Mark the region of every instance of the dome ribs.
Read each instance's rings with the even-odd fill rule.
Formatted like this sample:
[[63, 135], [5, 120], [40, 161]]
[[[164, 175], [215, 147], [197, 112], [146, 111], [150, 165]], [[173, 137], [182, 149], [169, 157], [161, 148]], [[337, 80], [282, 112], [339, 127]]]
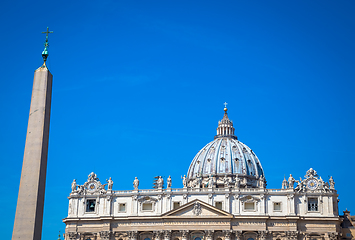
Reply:
[[[197, 187], [196, 184], [200, 183], [205, 183], [209, 180], [209, 176], [213, 175], [213, 180], [216, 188], [221, 188], [225, 187], [226, 176], [230, 180], [229, 186], [233, 186], [237, 177], [240, 181], [240, 187], [247, 188], [255, 188], [259, 187], [257, 183], [260, 176], [264, 174], [263, 169], [259, 160], [253, 151], [246, 145], [238, 140], [234, 133], [233, 123], [229, 119], [225, 108], [225, 114], [223, 118], [219, 123], [217, 130], [217, 134], [212, 142], [209, 143], [196, 154], [190, 165], [188, 172], [189, 187]], [[202, 185], [200, 187], [205, 187]]]

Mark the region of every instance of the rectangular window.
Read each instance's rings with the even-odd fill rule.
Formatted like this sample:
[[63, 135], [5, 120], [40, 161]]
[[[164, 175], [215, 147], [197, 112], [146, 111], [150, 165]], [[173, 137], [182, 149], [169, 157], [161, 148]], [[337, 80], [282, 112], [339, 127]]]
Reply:
[[308, 211], [318, 211], [318, 199], [316, 198], [308, 198]]
[[173, 205], [173, 209], [176, 209], [180, 207], [180, 202], [174, 202]]
[[120, 203], [119, 206], [119, 212], [126, 212], [126, 204], [124, 203]]
[[96, 200], [87, 200], [86, 205], [86, 212], [95, 212]]
[[149, 211], [153, 210], [153, 204], [151, 203], [143, 203], [142, 206], [142, 210], [145, 211]]
[[279, 202], [274, 202], [274, 211], [281, 211], [281, 203]]
[[255, 209], [255, 203], [253, 202], [246, 202], [245, 201], [244, 206], [245, 211], [254, 211]]
[[222, 210], [222, 202], [215, 202], [215, 207], [218, 209]]

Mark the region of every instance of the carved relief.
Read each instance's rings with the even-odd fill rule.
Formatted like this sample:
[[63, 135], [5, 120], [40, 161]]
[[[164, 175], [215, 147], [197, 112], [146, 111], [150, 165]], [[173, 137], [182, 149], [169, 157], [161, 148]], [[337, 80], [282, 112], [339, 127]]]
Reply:
[[181, 235], [182, 239], [187, 239], [189, 234], [189, 231], [187, 230], [180, 230]]
[[267, 237], [268, 231], [258, 231], [259, 236], [259, 240], [265, 240]]
[[162, 231], [153, 231], [153, 238], [156, 240], [160, 240], [162, 236]]
[[235, 231], [235, 240], [241, 240], [242, 235], [242, 231]]
[[225, 240], [230, 240], [231, 238], [232, 230], [223, 230], [223, 232]]
[[128, 231], [127, 233], [130, 239], [133, 240], [137, 239], [138, 232], [136, 231]]
[[75, 232], [69, 232], [68, 235], [70, 240], [75, 240], [77, 237], [77, 233]]
[[287, 239], [292, 240], [297, 240], [298, 238], [298, 231], [287, 231], [286, 234]]
[[202, 210], [201, 206], [199, 202], [195, 202], [194, 206], [193, 207], [193, 213], [197, 216], [199, 216], [201, 214]]
[[101, 231], [100, 233], [99, 231], [100, 238], [103, 240], [109, 240], [111, 235], [111, 232], [109, 231]]
[[213, 239], [213, 236], [214, 230], [206, 230], [205, 232], [205, 236], [207, 240], [209, 240]]
[[164, 239], [166, 240], [170, 240], [171, 236], [171, 230], [165, 230], [163, 231]]
[[330, 240], [337, 240], [338, 238], [338, 232], [329, 232], [328, 235]]

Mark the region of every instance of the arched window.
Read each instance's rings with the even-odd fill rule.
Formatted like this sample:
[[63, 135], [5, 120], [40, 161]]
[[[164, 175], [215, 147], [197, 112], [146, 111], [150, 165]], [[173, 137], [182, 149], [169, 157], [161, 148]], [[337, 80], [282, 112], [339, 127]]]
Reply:
[[253, 238], [249, 238], [246, 240], [255, 240]]
[[150, 238], [146, 238], [143, 240], [152, 240]]
[[199, 237], [197, 237], [193, 240], [201, 240], [201, 238]]

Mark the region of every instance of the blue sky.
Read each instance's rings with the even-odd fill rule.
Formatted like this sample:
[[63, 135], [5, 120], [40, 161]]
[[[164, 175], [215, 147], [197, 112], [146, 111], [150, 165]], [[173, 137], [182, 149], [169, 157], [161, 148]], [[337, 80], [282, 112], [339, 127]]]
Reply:
[[280, 188], [284, 176], [292, 173], [295, 178], [303, 177], [311, 166], [326, 180], [333, 175], [339, 195], [340, 214], [346, 207], [354, 214], [354, 186], [352, 177], [355, 157], [354, 72], [355, 54], [354, 40], [355, 34], [354, 1], [130, 1], [13, 1], [5, 0], [0, 2], [1, 70], [0, 102], [2, 109], [1, 125], [0, 164], [2, 171], [3, 190], [1, 227], [4, 240], [11, 238], [24, 149], [34, 70], [42, 64], [41, 54], [45, 37], [41, 32], [48, 26], [55, 32], [50, 35], [48, 66], [54, 77], [44, 220], [42, 240], [56, 239], [59, 230], [63, 233], [65, 226], [61, 220], [66, 217], [71, 183], [74, 178], [82, 185], [91, 171], [95, 171], [102, 182], [112, 176], [115, 190], [131, 189], [134, 176], [140, 178], [140, 188], [151, 188], [154, 175], [172, 176], [173, 187], [182, 187], [180, 176], [185, 174], [195, 154], [215, 136], [218, 121], [223, 117], [223, 103], [228, 101], [229, 115], [234, 124], [236, 135], [257, 154], [264, 169], [269, 188]]

